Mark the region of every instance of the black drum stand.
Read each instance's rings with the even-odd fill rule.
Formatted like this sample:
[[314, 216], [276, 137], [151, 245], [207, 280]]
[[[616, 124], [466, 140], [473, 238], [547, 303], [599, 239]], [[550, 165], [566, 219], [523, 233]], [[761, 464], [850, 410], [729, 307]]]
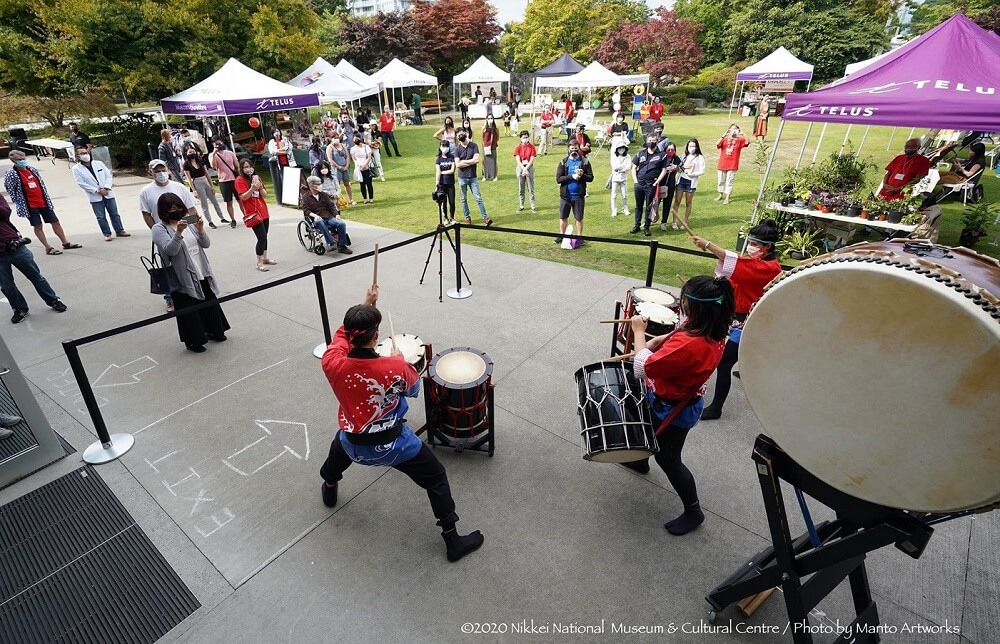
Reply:
[[490, 381], [486, 387], [486, 409], [487, 417], [486, 430], [474, 435], [459, 437], [446, 434], [442, 422], [442, 415], [447, 412], [442, 408], [447, 402], [434, 400], [432, 394], [434, 383], [430, 376], [424, 376], [423, 388], [426, 419], [426, 424], [415, 433], [419, 434], [427, 431], [426, 443], [433, 448], [439, 446], [451, 448], [458, 452], [471, 451], [487, 453], [489, 457], [493, 456], [495, 450], [494, 409], [494, 385]]
[[[752, 456], [756, 465], [773, 545], [749, 559], [705, 598], [711, 606], [709, 621], [714, 621], [719, 613], [734, 603], [780, 586], [783, 592], [793, 640], [796, 644], [813, 643], [808, 614], [845, 579], [849, 579], [856, 617], [842, 632], [836, 643], [879, 642], [877, 607], [872, 597], [864, 561], [866, 554], [891, 544], [916, 560], [921, 556], [933, 532], [927, 518], [943, 516], [916, 514], [867, 502], [848, 495], [821, 481], [793, 460], [768, 437], [758, 435]], [[808, 532], [794, 539], [789, 535], [789, 524], [781, 489], [782, 479], [834, 510], [838, 518], [818, 524]]]

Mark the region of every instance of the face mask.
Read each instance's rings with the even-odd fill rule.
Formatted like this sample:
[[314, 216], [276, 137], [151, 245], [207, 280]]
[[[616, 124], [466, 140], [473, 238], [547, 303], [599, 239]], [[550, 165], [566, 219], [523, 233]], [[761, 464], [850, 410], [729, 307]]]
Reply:
[[666, 156], [671, 157], [675, 156], [675, 151], [672, 149], [667, 149], [666, 152]]
[[322, 171], [321, 169], [321, 174], [324, 175], [328, 175], [329, 173], [329, 171], [325, 169], [323, 169]]
[[187, 155], [189, 159], [195, 159], [199, 156], [195, 153], [190, 153]]
[[223, 149], [221, 145], [219, 145], [214, 147], [214, 149], [217, 151], [221, 151]]
[[180, 221], [185, 215], [185, 213], [182, 209], [177, 211], [169, 211], [167, 214], [168, 219], [171, 221]]
[[529, 142], [529, 138], [525, 137], [526, 138], [521, 138], [521, 143], [524, 144], [528, 144]]
[[656, 143], [655, 141], [653, 142], [647, 142], [647, 149], [651, 151], [655, 149], [656, 147]]
[[689, 146], [688, 149], [688, 153], [691, 154], [695, 154], [697, 150], [698, 149], [694, 146]]
[[23, 168], [27, 167], [27, 161], [22, 159], [22, 160], [15, 161], [15, 166], [19, 168]]
[[154, 178], [157, 183], [164, 184], [168, 182], [169, 178], [168, 173], [164, 172], [154, 172]]
[[451, 147], [442, 146], [440, 149], [441, 153], [446, 154], [449, 152], [450, 148]]
[[577, 151], [575, 150], [571, 150], [569, 153], [570, 158], [576, 159], [579, 156]]
[[750, 258], [757, 259], [762, 257], [766, 255], [767, 251], [766, 247], [758, 245], [751, 245], [748, 249], [748, 255]]
[[916, 154], [917, 150], [912, 150], [906, 149], [908, 150], [904, 150], [905, 155], [909, 157], [909, 156], [913, 156]]
[[465, 142], [467, 139], [468, 138], [467, 135], [463, 134], [462, 134], [458, 136], [458, 140], [461, 142]]
[[192, 139], [192, 137], [190, 136], [185, 136], [183, 139], [184, 142], [190, 142]]
[[244, 171], [245, 174], [249, 175], [253, 175], [255, 171], [253, 168], [246, 168]]
[[360, 145], [362, 142], [362, 140], [360, 139], [354, 139], [354, 144], [356, 145]]
[[91, 161], [91, 156], [88, 154], [80, 154], [79, 158], [81, 162], [87, 163]]

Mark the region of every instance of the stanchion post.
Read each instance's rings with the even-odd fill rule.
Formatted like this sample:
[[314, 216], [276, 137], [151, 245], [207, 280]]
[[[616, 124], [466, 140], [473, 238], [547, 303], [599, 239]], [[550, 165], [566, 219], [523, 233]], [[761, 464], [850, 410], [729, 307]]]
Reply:
[[314, 349], [313, 353], [316, 358], [322, 358], [326, 349], [332, 341], [332, 334], [326, 300], [321, 268], [320, 265], [314, 265], [312, 270], [316, 285], [318, 302], [325, 340], [324, 344], [317, 345]]
[[116, 459], [130, 450], [134, 443], [134, 439], [130, 434], [124, 433], [110, 435], [104, 420], [78, 351], [77, 347], [72, 340], [67, 340], [62, 343], [81, 394], [98, 435], [98, 442], [92, 444], [83, 452], [83, 461], [92, 464], [102, 464]]
[[652, 240], [650, 243], [650, 248], [646, 276], [645, 287], [651, 287], [653, 283], [654, 269], [655, 267], [657, 250], [659, 245], [657, 240]]
[[454, 225], [455, 238], [454, 243], [455, 247], [456, 265], [456, 288], [448, 290], [447, 295], [453, 299], [464, 299], [469, 297], [473, 294], [471, 288], [462, 288], [462, 280], [461, 239], [461, 225]]

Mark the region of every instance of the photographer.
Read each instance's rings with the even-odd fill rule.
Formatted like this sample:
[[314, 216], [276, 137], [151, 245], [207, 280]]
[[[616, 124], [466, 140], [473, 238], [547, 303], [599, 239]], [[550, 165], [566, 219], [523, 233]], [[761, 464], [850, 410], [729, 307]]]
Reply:
[[17, 267], [20, 272], [31, 281], [40, 297], [57, 312], [63, 312], [68, 309], [41, 274], [31, 252], [26, 246], [31, 241], [23, 237], [10, 221], [11, 209], [6, 200], [0, 195], [0, 289], [13, 309], [12, 323], [16, 324], [22, 321], [28, 314], [28, 304], [14, 282], [12, 267]]
[[723, 201], [724, 205], [729, 204], [734, 185], [735, 175], [739, 168], [742, 149], [749, 146], [747, 139], [737, 124], [733, 122], [724, 136], [719, 139], [716, 146], [720, 153], [717, 169], [718, 173], [718, 194], [714, 201]]
[[436, 187], [432, 197], [442, 210], [442, 219], [449, 223], [454, 221], [455, 207], [455, 159], [451, 151], [451, 144], [446, 140], [442, 140], [439, 145], [439, 153], [436, 159]]

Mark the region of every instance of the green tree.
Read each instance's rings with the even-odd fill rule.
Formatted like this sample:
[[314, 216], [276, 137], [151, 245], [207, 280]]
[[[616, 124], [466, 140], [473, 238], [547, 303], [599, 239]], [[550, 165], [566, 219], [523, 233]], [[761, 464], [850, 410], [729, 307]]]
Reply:
[[240, 61], [256, 70], [279, 80], [286, 80], [294, 76], [310, 65], [323, 50], [323, 44], [312, 34], [320, 24], [320, 18], [301, 0], [267, 0], [267, 4], [261, 4], [250, 20], [252, 26]]
[[945, 20], [958, 13], [962, 13], [973, 20], [1000, 5], [1000, 0], [929, 0], [916, 7], [911, 18], [910, 31], [912, 35], [919, 35], [933, 28]]
[[568, 53], [581, 62], [589, 62], [592, 58], [592, 52], [604, 39], [610, 29], [624, 23], [637, 23], [648, 19], [651, 13], [647, 5], [641, 0], [581, 0], [568, 6], [546, 0], [531, 0], [527, 6], [524, 20], [510, 24], [508, 29], [501, 39], [501, 51], [506, 58], [514, 61], [514, 70], [519, 71], [533, 71], [547, 65], [564, 53]]
[[703, 53], [705, 63], [710, 64], [726, 61], [727, 57], [723, 42], [726, 31], [726, 23], [730, 16], [739, 5], [735, 0], [678, 0], [675, 4], [675, 11], [678, 18], [685, 19], [703, 25], [699, 35], [699, 40]]

